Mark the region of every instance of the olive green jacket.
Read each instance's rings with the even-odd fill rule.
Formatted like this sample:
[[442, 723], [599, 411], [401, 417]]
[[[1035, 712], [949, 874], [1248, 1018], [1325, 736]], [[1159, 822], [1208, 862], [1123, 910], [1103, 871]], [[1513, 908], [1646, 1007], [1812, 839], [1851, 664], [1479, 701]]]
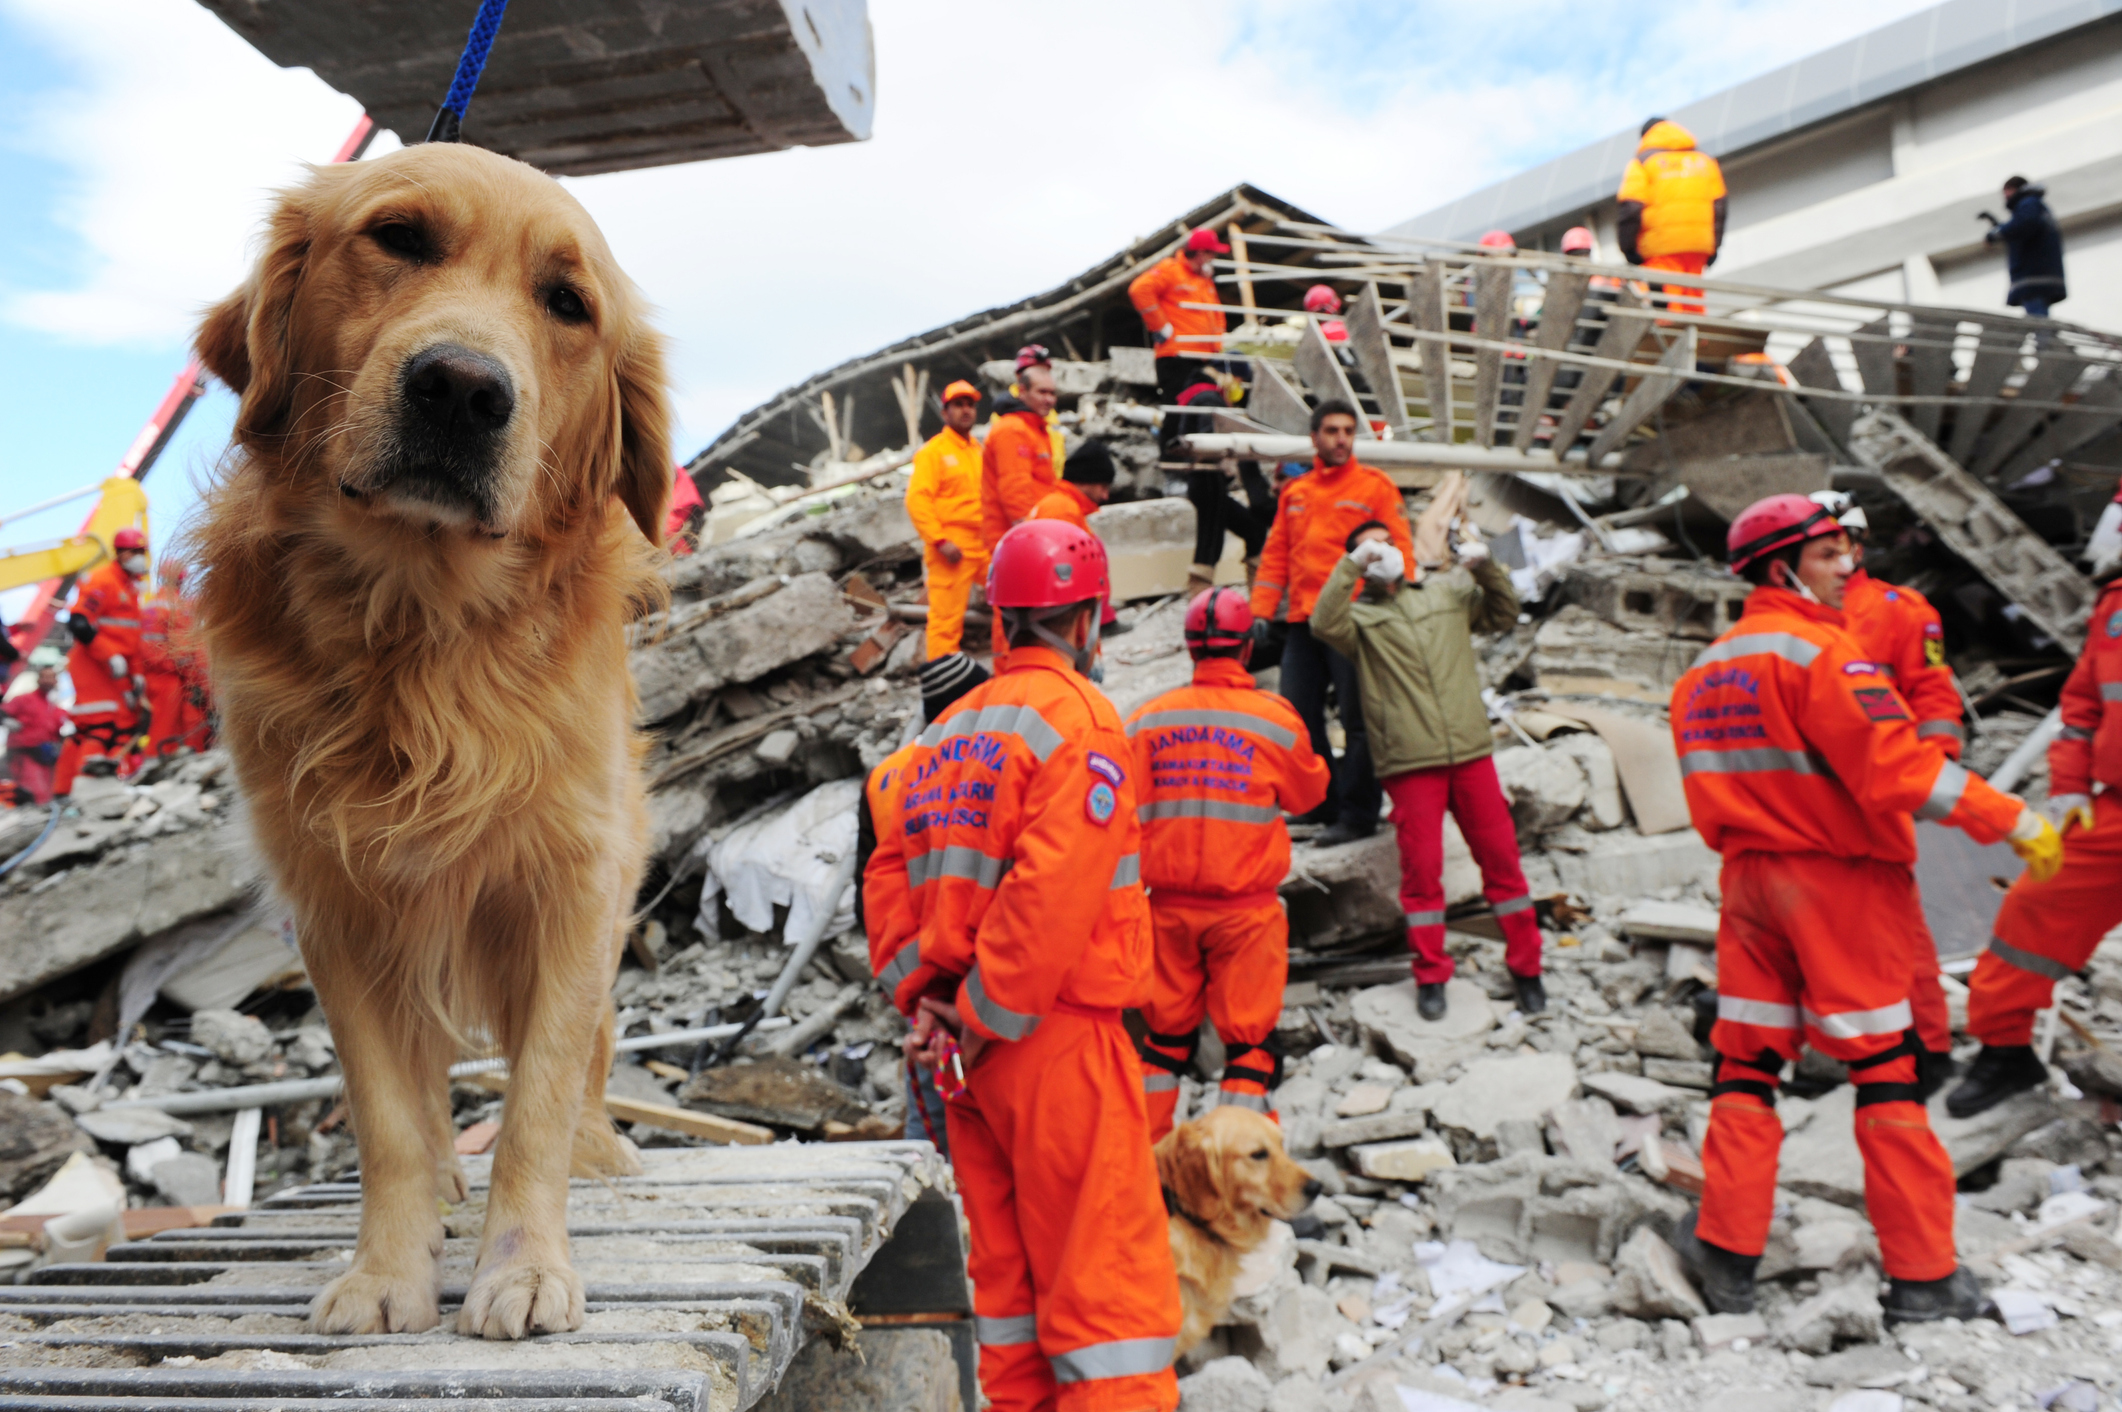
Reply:
[[1380, 777], [1487, 757], [1494, 750], [1471, 633], [1505, 631], [1516, 623], [1520, 603], [1506, 569], [1490, 558], [1477, 561], [1471, 572], [1457, 567], [1429, 574], [1416, 584], [1404, 584], [1385, 602], [1351, 598], [1362, 569], [1355, 559], [1344, 557], [1322, 588], [1308, 625], [1313, 636], [1355, 663], [1374, 767]]

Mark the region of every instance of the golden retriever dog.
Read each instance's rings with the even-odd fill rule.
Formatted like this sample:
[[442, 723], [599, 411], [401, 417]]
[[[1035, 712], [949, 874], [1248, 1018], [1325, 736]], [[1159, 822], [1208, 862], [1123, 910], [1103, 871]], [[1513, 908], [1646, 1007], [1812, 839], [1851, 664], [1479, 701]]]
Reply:
[[1177, 1126], [1153, 1149], [1159, 1176], [1170, 1209], [1169, 1237], [1180, 1282], [1184, 1316], [1175, 1351], [1182, 1355], [1206, 1337], [1228, 1311], [1241, 1260], [1268, 1239], [1272, 1221], [1296, 1216], [1318, 1193], [1322, 1184], [1286, 1154], [1279, 1126], [1263, 1114], [1224, 1104], [1198, 1119]]
[[438, 1203], [467, 1195], [456, 1159], [446, 1069], [466, 1043], [499, 1048], [512, 1075], [474, 1271], [457, 1329], [497, 1339], [578, 1328], [585, 1310], [564, 1224], [569, 1173], [638, 1172], [638, 1156], [605, 1117], [602, 1096], [614, 1039], [608, 993], [646, 857], [647, 820], [624, 632], [660, 592], [655, 566], [672, 475], [662, 347], [595, 224], [561, 185], [525, 165], [466, 145], [421, 145], [370, 162], [322, 168], [277, 198], [254, 272], [206, 316], [196, 340], [202, 362], [241, 396], [231, 456], [208, 500], [193, 552], [204, 569], [199, 625], [257, 851], [295, 918], [303, 957], [335, 1038], [359, 1145], [364, 1209], [351, 1266], [314, 1299], [312, 1322], [323, 1333], [422, 1331], [437, 1324], [443, 1232]]

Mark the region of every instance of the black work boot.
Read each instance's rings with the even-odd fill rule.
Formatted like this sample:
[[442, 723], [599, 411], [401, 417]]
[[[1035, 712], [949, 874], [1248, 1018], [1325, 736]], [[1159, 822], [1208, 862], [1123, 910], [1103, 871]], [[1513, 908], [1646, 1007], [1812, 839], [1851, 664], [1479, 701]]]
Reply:
[[1377, 831], [1375, 822], [1367, 826], [1344, 820], [1338, 820], [1321, 831], [1312, 841], [1315, 847], [1331, 847], [1370, 837]]
[[1691, 1212], [1682, 1220], [1673, 1245], [1688, 1276], [1700, 1289], [1705, 1302], [1713, 1313], [1740, 1314], [1754, 1312], [1756, 1273], [1760, 1257], [1742, 1255], [1704, 1241], [1695, 1234], [1696, 1212]]
[[2034, 1054], [2030, 1046], [1985, 1046], [1970, 1064], [1966, 1079], [1947, 1096], [1946, 1107], [1951, 1116], [1964, 1119], [1988, 1110], [2013, 1095], [2039, 1086], [2047, 1077], [2047, 1068]]
[[1991, 1302], [1974, 1274], [1966, 1266], [1960, 1266], [1948, 1277], [1929, 1281], [1915, 1281], [1892, 1278], [1889, 1294], [1883, 1302], [1884, 1321], [1889, 1327], [1902, 1323], [1928, 1323], [1950, 1318], [1969, 1320], [1980, 1317]]
[[1926, 1104], [1954, 1075], [1957, 1067], [1949, 1051], [1924, 1050], [1917, 1057], [1916, 1101]]
[[1417, 983], [1417, 1012], [1427, 1021], [1441, 1020], [1447, 1012], [1446, 988], [1444, 983]]
[[1543, 982], [1540, 976], [1521, 976], [1513, 974], [1512, 978], [1516, 996], [1517, 1006], [1521, 1013], [1528, 1015], [1541, 1013], [1545, 1009], [1546, 1001]]

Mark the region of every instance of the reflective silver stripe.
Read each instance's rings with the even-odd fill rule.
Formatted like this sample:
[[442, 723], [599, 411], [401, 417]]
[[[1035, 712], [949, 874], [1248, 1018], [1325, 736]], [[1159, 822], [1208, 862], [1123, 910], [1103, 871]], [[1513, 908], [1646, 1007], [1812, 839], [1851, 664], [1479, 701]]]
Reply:
[[1771, 747], [1721, 751], [1697, 750], [1684, 753], [1679, 757], [1683, 776], [1698, 773], [1792, 772], [1811, 775], [1829, 773], [1807, 753]]
[[1294, 747], [1297, 735], [1286, 727], [1246, 712], [1207, 710], [1163, 711], [1140, 717], [1127, 728], [1130, 738], [1142, 730], [1188, 727], [1220, 728], [1254, 735], [1285, 748]]
[[1949, 760], [1944, 760], [1925, 803], [1915, 813], [1915, 818], [1927, 820], [1942, 820], [1951, 815], [1966, 787], [1969, 774], [1964, 768]]
[[1270, 1111], [1271, 1104], [1269, 1098], [1263, 1094], [1228, 1089], [1219, 1089], [1218, 1106], [1228, 1106], [1241, 1108], [1264, 1114]]
[[975, 1015], [986, 1028], [1003, 1039], [1015, 1041], [1025, 1039], [1037, 1026], [1041, 1017], [1020, 1014], [1000, 1005], [987, 996], [980, 969], [977, 963], [965, 978], [965, 989]]
[[143, 632], [141, 636], [143, 641], [167, 641], [167, 634], [162, 632]]
[[1443, 925], [1445, 921], [1445, 910], [1435, 910], [1411, 912], [1404, 915], [1404, 924], [1409, 927], [1436, 925]]
[[1693, 665], [1697, 667], [1753, 655], [1776, 655], [1801, 667], [1810, 667], [1822, 650], [1820, 646], [1792, 633], [1757, 633], [1730, 637], [1713, 644], [1696, 658]]
[[995, 1346], [1010, 1346], [1036, 1343], [1036, 1316], [1031, 1314], [1014, 1316], [975, 1316], [977, 1341], [982, 1345]]
[[1917, 736], [1922, 737], [1944, 736], [1964, 741], [1966, 737], [1965, 727], [1958, 721], [1938, 719], [1923, 721], [1917, 727]]
[[993, 857], [967, 845], [951, 845], [943, 849], [909, 856], [906, 864], [910, 886], [917, 888], [946, 877], [972, 880], [980, 888], [992, 890], [1011, 867], [1014, 859]]
[[128, 617], [102, 616], [93, 619], [98, 627], [122, 627], [139, 628], [141, 619]]
[[1049, 1355], [1056, 1382], [1069, 1383], [1106, 1378], [1154, 1374], [1170, 1368], [1175, 1356], [1175, 1338], [1166, 1337], [1117, 1341], [1090, 1345], [1064, 1353]]
[[1156, 1093], [1176, 1090], [1180, 1083], [1177, 1075], [1162, 1070], [1144, 1074], [1143, 1087], [1144, 1093]]
[[70, 715], [77, 716], [87, 714], [116, 711], [118, 707], [117, 701], [76, 701], [68, 709]]
[[1117, 890], [1140, 883], [1140, 861], [1139, 854], [1127, 854], [1118, 860], [1109, 890]]
[[2094, 738], [2096, 732], [2090, 728], [2065, 725], [2059, 732], [2059, 739], [2082, 740], [2090, 740]]
[[919, 739], [924, 748], [934, 748], [949, 739], [980, 734], [1013, 735], [1022, 740], [1040, 762], [1044, 762], [1063, 742], [1063, 737], [1030, 705], [998, 703], [974, 710], [966, 710], [930, 726]]
[[918, 935], [904, 945], [894, 956], [877, 977], [888, 992], [896, 991], [897, 986], [918, 967], [920, 960], [920, 947]]
[[1493, 914], [1499, 917], [1514, 914], [1532, 907], [1533, 901], [1528, 895], [1497, 902], [1492, 904]]
[[1280, 821], [1280, 810], [1274, 806], [1244, 805], [1218, 799], [1192, 798], [1175, 798], [1155, 801], [1138, 807], [1137, 815], [1139, 824], [1164, 819], [1199, 818], [1253, 824], [1271, 824]]
[[1794, 1030], [1798, 1028], [1799, 1010], [1794, 1005], [1750, 999], [1720, 994], [1717, 999], [1717, 1019], [1764, 1028]]
[[2069, 979], [2074, 973], [2061, 962], [2019, 949], [1993, 936], [1987, 949], [2002, 961], [2024, 971], [2045, 976], [2058, 981]]
[[2102, 701], [2122, 701], [2122, 682], [2102, 682], [2100, 686], [2100, 693]]
[[1908, 1001], [1904, 1000], [1888, 1006], [1866, 1011], [1854, 1011], [1823, 1015], [1806, 1008], [1801, 1012], [1806, 1025], [1830, 1037], [1846, 1039], [1897, 1033], [1909, 1029], [1913, 1023], [1912, 1009]]

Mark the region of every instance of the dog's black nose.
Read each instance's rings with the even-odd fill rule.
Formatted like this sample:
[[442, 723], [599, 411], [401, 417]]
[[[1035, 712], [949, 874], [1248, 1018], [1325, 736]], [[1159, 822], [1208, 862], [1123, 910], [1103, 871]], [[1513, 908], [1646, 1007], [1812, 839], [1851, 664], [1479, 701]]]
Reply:
[[1306, 1181], [1303, 1190], [1304, 1196], [1308, 1199], [1316, 1199], [1324, 1189], [1323, 1184], [1320, 1180], [1313, 1178]]
[[409, 360], [403, 371], [403, 385], [407, 407], [436, 431], [454, 439], [480, 440], [498, 434], [509, 422], [515, 403], [512, 381], [506, 369], [493, 358], [455, 344], [441, 344], [430, 347]]

